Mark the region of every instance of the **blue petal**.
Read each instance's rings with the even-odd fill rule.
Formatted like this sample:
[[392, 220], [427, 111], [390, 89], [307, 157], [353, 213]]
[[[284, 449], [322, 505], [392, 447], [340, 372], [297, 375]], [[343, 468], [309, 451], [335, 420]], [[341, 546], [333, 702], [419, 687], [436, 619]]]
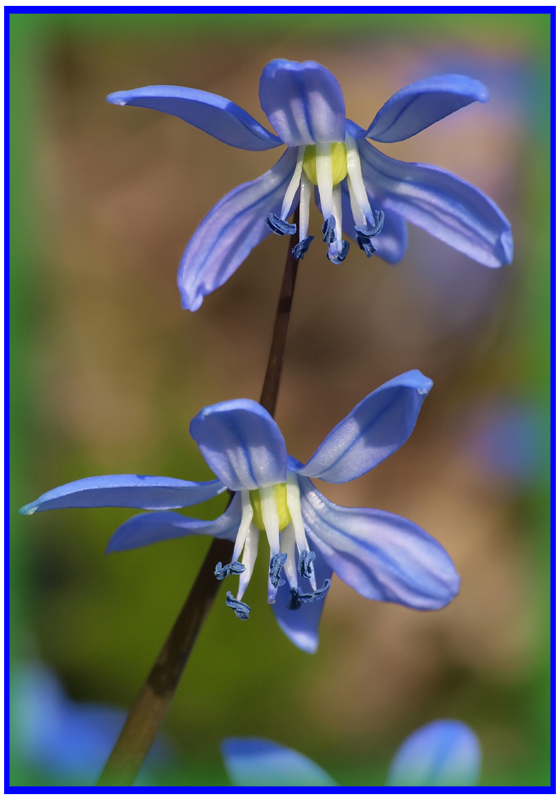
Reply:
[[296, 471], [305, 476], [317, 478], [333, 483], [344, 483], [359, 477], [369, 471], [401, 447], [413, 431], [422, 403], [433, 385], [432, 381], [417, 370], [411, 370], [387, 382], [366, 397], [328, 435], [307, 464]]
[[241, 520], [241, 504], [240, 497], [237, 493], [224, 513], [214, 521], [208, 521], [185, 517], [177, 512], [160, 512], [135, 515], [117, 529], [110, 540], [106, 551], [107, 553], [132, 549], [171, 539], [192, 535], [209, 535], [217, 538], [235, 540]]
[[398, 91], [380, 109], [366, 133], [367, 137], [378, 142], [391, 143], [407, 139], [461, 108], [475, 101], [484, 102], [488, 101], [488, 91], [484, 85], [476, 80], [463, 75], [447, 74], [420, 80]]
[[[392, 264], [399, 262], [404, 257], [407, 247], [407, 229], [406, 222], [400, 215], [382, 208], [374, 199], [369, 198], [373, 209], [383, 210], [385, 214], [383, 228], [380, 234], [374, 238], [373, 245], [376, 251], [375, 255]], [[357, 236], [351, 208], [346, 179], [342, 184], [342, 199], [343, 229], [347, 236], [351, 237], [357, 243]]]
[[219, 403], [205, 408], [191, 421], [190, 434], [197, 443], [208, 465], [232, 491], [261, 488], [286, 481], [287, 457], [285, 441], [275, 421], [261, 405], [252, 400], [241, 399]]
[[195, 312], [199, 308], [205, 296], [213, 292], [227, 281], [256, 245], [272, 232], [266, 224], [266, 219], [270, 213], [280, 214], [284, 196], [294, 170], [297, 158], [297, 149], [288, 149], [272, 169], [255, 180], [237, 187], [219, 201], [199, 225], [185, 250], [179, 267], [178, 282], [183, 307]]
[[[291, 598], [290, 587], [287, 581], [278, 591], [276, 602], [271, 605], [279, 625], [288, 638], [300, 649], [311, 654], [317, 651], [318, 644], [318, 628], [326, 597], [310, 603], [304, 603], [297, 611], [288, 608]], [[312, 562], [318, 587], [323, 586], [326, 579], [331, 579], [332, 569], [327, 565], [320, 552], [316, 552], [316, 559]], [[300, 580], [301, 585], [305, 583], [301, 578]]]
[[408, 520], [387, 512], [371, 509], [339, 507], [323, 497], [307, 478], [299, 478], [301, 488], [302, 513], [311, 549], [320, 550], [327, 563], [339, 577], [367, 599], [397, 603], [420, 610], [435, 610], [446, 606], [458, 593], [460, 581], [450, 557], [436, 541], [418, 526]]
[[233, 785], [245, 787], [254, 786], [270, 787], [281, 786], [337, 786], [336, 782], [320, 767], [305, 756], [294, 750], [264, 739], [256, 738], [230, 738], [223, 741], [221, 747], [227, 771]]
[[476, 735], [465, 723], [453, 720], [436, 720], [415, 731], [400, 746], [390, 766], [388, 785], [393, 786], [473, 786], [478, 783], [481, 761], [480, 746]]
[[261, 105], [270, 122], [284, 143], [290, 146], [309, 145], [320, 143], [345, 142], [345, 108], [343, 95], [339, 83], [329, 70], [316, 62], [308, 61], [303, 63], [281, 59], [275, 59], [265, 66], [260, 79], [259, 94]]
[[30, 515], [38, 511], [67, 508], [122, 507], [155, 510], [182, 508], [201, 503], [217, 495], [226, 489], [220, 480], [204, 482], [193, 482], [170, 478], [128, 474], [84, 478], [56, 488], [44, 494], [35, 501], [21, 508], [19, 514]]
[[149, 86], [128, 91], [121, 91], [110, 94], [107, 99], [111, 104], [136, 106], [160, 111], [177, 117], [215, 137], [226, 144], [242, 149], [254, 151], [266, 150], [279, 146], [281, 142], [278, 137], [268, 131], [249, 114], [234, 103], [220, 96], [196, 89], [177, 86]]
[[449, 172], [435, 166], [403, 162], [389, 158], [363, 139], [358, 142], [361, 159], [362, 173], [367, 192], [385, 210], [391, 210], [463, 253], [488, 267], [498, 267], [511, 262], [513, 255], [513, 242], [510, 224], [496, 204], [477, 188]]

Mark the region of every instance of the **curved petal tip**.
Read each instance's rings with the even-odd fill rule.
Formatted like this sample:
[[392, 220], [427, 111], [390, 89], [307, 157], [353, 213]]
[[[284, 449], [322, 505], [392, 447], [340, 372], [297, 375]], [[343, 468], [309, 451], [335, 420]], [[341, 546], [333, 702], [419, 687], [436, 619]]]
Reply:
[[26, 505], [19, 509], [18, 513], [22, 515], [30, 516], [30, 515], [34, 514], [37, 509], [37, 507], [36, 503], [31, 503]]
[[503, 263], [504, 265], [512, 263], [514, 252], [514, 246], [512, 233], [511, 229], [503, 232], [500, 238], [500, 242], [503, 250]]
[[128, 92], [119, 91], [109, 94], [105, 99], [110, 103], [117, 105], [124, 106], [128, 103], [125, 96]]

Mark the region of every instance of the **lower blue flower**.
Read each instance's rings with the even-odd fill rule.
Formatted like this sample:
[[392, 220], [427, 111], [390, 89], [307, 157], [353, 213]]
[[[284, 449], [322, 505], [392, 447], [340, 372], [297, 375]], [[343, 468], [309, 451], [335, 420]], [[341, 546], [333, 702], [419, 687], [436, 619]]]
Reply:
[[[434, 610], [446, 606], [458, 593], [460, 580], [449, 556], [439, 544], [415, 523], [393, 514], [372, 509], [339, 507], [323, 496], [309, 479], [318, 478], [331, 483], [345, 483], [366, 473], [398, 449], [408, 439], [432, 382], [415, 369], [386, 383], [366, 397], [332, 431], [305, 465], [288, 455], [284, 439], [275, 421], [257, 402], [242, 399], [220, 403], [203, 409], [193, 420], [189, 429], [217, 480], [200, 483], [131, 474], [85, 479], [54, 489], [20, 510], [24, 515], [48, 509], [75, 507], [123, 506], [156, 511], [131, 518], [116, 531], [109, 543], [108, 552], [128, 550], [168, 539], [196, 534], [228, 539], [235, 543], [231, 564], [216, 564], [216, 580], [239, 576], [237, 595], [229, 593], [227, 603], [241, 619], [247, 619], [251, 608], [241, 601], [252, 575], [261, 534], [265, 535], [269, 548], [268, 602], [272, 604], [280, 627], [297, 646], [310, 653], [318, 647], [318, 624], [333, 572], [365, 598], [397, 603], [420, 610]], [[199, 503], [228, 489], [233, 493], [233, 500], [222, 516], [211, 522], [188, 517], [169, 510]]]

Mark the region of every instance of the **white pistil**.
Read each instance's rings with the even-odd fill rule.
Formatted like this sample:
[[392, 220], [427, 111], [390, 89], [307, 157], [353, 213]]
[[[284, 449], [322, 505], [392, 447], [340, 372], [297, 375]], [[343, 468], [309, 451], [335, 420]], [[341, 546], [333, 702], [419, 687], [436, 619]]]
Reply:
[[302, 174], [302, 168], [304, 155], [306, 147], [307, 146], [303, 145], [298, 148], [297, 162], [291, 179], [285, 194], [283, 201], [281, 213], [281, 219], [286, 220], [289, 215], [294, 198], [299, 187]]
[[[297, 476], [293, 473], [288, 471], [287, 475], [286, 496], [288, 509], [290, 513], [296, 543], [299, 553], [310, 550], [308, 544], [306, 537], [301, 508], [300, 490]], [[311, 564], [311, 576], [309, 580], [314, 591], [316, 591], [316, 581], [313, 566]]]
[[299, 215], [299, 241], [302, 241], [307, 235], [309, 220], [309, 212], [310, 202], [313, 191], [313, 185], [304, 173], [301, 176], [300, 200]]
[[282, 531], [281, 538], [281, 551], [287, 555], [287, 560], [284, 566], [284, 571], [291, 589], [297, 589], [298, 583], [295, 535], [293, 524], [291, 523]]
[[347, 176], [354, 219], [358, 227], [362, 227], [364, 223], [356, 218], [354, 203], [352, 203], [352, 192], [354, 195], [354, 200], [361, 212], [360, 218], [363, 214], [367, 225], [373, 225], [373, 215], [363, 180], [359, 150], [355, 139], [347, 134], [346, 136], [347, 164], [348, 175]]
[[253, 508], [250, 499], [249, 490], [241, 490], [241, 494], [242, 516], [235, 543], [234, 551], [232, 557], [232, 562], [238, 561], [245, 544], [246, 538], [249, 531], [253, 516]]
[[276, 498], [275, 486], [264, 487], [259, 489], [261, 504], [262, 516], [266, 532], [270, 547], [270, 554], [271, 558], [280, 552], [279, 517]]
[[256, 526], [250, 523], [245, 539], [242, 563], [245, 565], [245, 571], [240, 576], [237, 596], [237, 600], [241, 600], [252, 575], [253, 570], [258, 551], [259, 531]]
[[333, 215], [333, 182], [332, 159], [332, 144], [316, 144], [316, 163], [317, 181], [320, 198], [322, 212], [325, 220]]

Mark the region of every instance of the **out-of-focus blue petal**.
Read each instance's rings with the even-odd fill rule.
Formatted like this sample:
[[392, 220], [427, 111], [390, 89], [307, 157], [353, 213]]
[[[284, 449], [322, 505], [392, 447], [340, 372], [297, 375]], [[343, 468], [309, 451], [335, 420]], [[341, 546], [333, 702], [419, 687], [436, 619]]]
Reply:
[[208, 465], [230, 489], [235, 490], [261, 488], [286, 481], [287, 465], [287, 455], [285, 441], [276, 423], [271, 416], [260, 404], [247, 398], [219, 403], [205, 408], [190, 422], [190, 434], [197, 443]]
[[241, 520], [241, 505], [239, 495], [235, 495], [230, 505], [222, 515], [215, 520], [209, 521], [186, 517], [178, 513], [170, 511], [149, 513], [137, 515], [128, 520], [117, 529], [111, 538], [107, 547], [107, 553], [132, 549], [175, 538], [193, 535], [209, 535], [217, 538], [235, 540]]
[[[370, 197], [372, 208], [384, 211], [385, 215], [383, 228], [380, 234], [373, 239], [373, 245], [376, 250], [375, 255], [392, 264], [399, 262], [404, 256], [406, 251], [408, 238], [406, 222], [401, 216], [388, 210], [384, 209]], [[357, 242], [357, 236], [349, 198], [347, 182], [343, 180], [341, 195], [342, 201], [343, 229], [347, 236], [351, 237], [353, 241]]]
[[199, 225], [186, 248], [180, 263], [177, 280], [184, 308], [195, 311], [199, 308], [205, 296], [213, 292], [227, 281], [256, 245], [272, 232], [266, 224], [266, 218], [271, 213], [280, 214], [283, 199], [296, 164], [298, 150], [288, 149], [272, 169], [255, 180], [238, 186], [218, 202]]
[[417, 370], [411, 370], [385, 383], [360, 402], [328, 435], [309, 461], [297, 471], [302, 475], [321, 479], [335, 484], [348, 482], [366, 473], [393, 453], [408, 439], [415, 425], [422, 403], [434, 383]]
[[510, 224], [496, 204], [477, 188], [449, 172], [435, 166], [397, 161], [383, 154], [362, 138], [358, 143], [361, 158], [362, 174], [368, 195], [384, 209], [392, 210], [414, 224], [463, 253], [488, 267], [497, 267], [510, 263], [513, 257], [513, 242]]
[[472, 786], [478, 784], [481, 762], [480, 746], [476, 735], [465, 723], [454, 720], [436, 720], [424, 726], [413, 733], [401, 744], [390, 766], [388, 785], [393, 786]]
[[300, 477], [302, 512], [311, 550], [320, 550], [327, 563], [339, 577], [363, 596], [370, 599], [397, 603], [420, 610], [435, 610], [446, 606], [458, 593], [460, 581], [450, 557], [436, 541], [418, 526], [410, 521], [390, 513], [373, 509], [340, 507], [323, 497], [308, 479]]
[[38, 511], [67, 508], [122, 507], [155, 510], [182, 508], [201, 503], [214, 497], [226, 489], [220, 480], [204, 482], [193, 482], [170, 478], [141, 475], [125, 474], [84, 478], [56, 488], [44, 494], [35, 501], [21, 508], [19, 514], [30, 515]]
[[446, 74], [420, 80], [401, 89], [390, 98], [377, 113], [366, 134], [368, 138], [379, 142], [390, 143], [405, 140], [459, 109], [475, 101], [486, 102], [488, 98], [488, 90], [481, 82], [463, 75]]
[[345, 142], [345, 108], [343, 94], [339, 83], [329, 70], [314, 61], [298, 62], [282, 59], [275, 59], [265, 66], [260, 78], [259, 95], [262, 108], [274, 128], [284, 143], [290, 146], [311, 145], [319, 143]]
[[222, 742], [221, 748], [228, 774], [233, 785], [242, 787], [257, 786], [267, 787], [292, 786], [337, 786], [336, 782], [320, 767], [304, 755], [294, 750], [264, 739], [256, 738], [228, 738]]
[[[314, 602], [302, 604], [299, 609], [293, 610], [288, 608], [291, 597], [289, 584], [286, 580], [285, 585], [279, 586], [275, 604], [271, 607], [282, 630], [291, 641], [302, 650], [308, 653], [316, 652], [318, 645], [318, 628], [323, 608], [327, 595]], [[313, 563], [313, 567], [316, 579], [317, 587], [323, 586], [326, 579], [330, 579], [332, 575], [332, 570], [323, 558], [320, 551], [316, 551], [316, 557]], [[304, 583], [303, 579], [299, 580]]]
[[[127, 718], [125, 711], [101, 704], [74, 702], [68, 698], [54, 673], [39, 663], [19, 664], [13, 675], [13, 744], [19, 755], [27, 765], [43, 771], [57, 780], [80, 785], [92, 785], [97, 779]], [[159, 734], [148, 756], [147, 765], [168, 758], [170, 754], [169, 744]], [[149, 773], [143, 768], [138, 779], [139, 785], [152, 785]]]
[[120, 91], [110, 94], [106, 99], [111, 103], [122, 106], [136, 106], [160, 111], [177, 117], [215, 137], [226, 144], [242, 149], [254, 151], [266, 150], [279, 146], [281, 142], [278, 137], [268, 131], [249, 114], [234, 103], [218, 95], [196, 89], [177, 86], [148, 86], [128, 91]]

